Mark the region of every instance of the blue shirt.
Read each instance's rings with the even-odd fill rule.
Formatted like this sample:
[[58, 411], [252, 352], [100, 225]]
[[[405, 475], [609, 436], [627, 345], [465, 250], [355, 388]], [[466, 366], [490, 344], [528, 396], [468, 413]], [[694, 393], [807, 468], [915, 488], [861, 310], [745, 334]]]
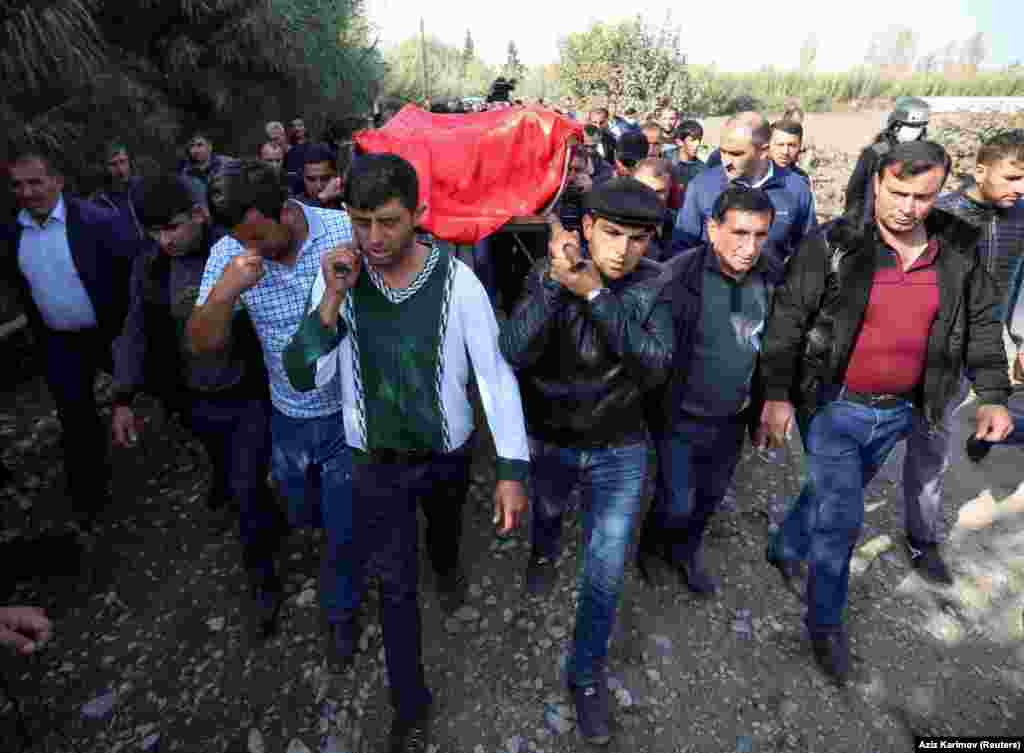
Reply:
[[[269, 260], [264, 261], [264, 275], [255, 286], [243, 292], [235, 310], [247, 309], [261, 344], [270, 382], [272, 404], [280, 412], [294, 418], [308, 418], [332, 415], [342, 409], [340, 380], [333, 380], [322, 387], [306, 392], [299, 392], [292, 387], [284, 368], [283, 352], [303, 321], [313, 285], [321, 266], [321, 256], [336, 246], [353, 241], [349, 216], [343, 211], [315, 208], [295, 202], [303, 210], [309, 229], [307, 238], [297, 256], [294, 266], [288, 266]], [[196, 305], [203, 305], [231, 259], [246, 251], [232, 235], [225, 235], [212, 248], [203, 275]]]
[[40, 226], [25, 209], [18, 213], [17, 221], [24, 228], [18, 250], [19, 267], [29, 284], [32, 296], [46, 326], [53, 330], [64, 331], [77, 331], [97, 327], [96, 312], [73, 261], [67, 234], [65, 202], [62, 195], [49, 216]]
[[[790, 170], [770, 165], [769, 173], [756, 186], [767, 193], [775, 208], [775, 216], [770, 228], [765, 251], [773, 253], [779, 260], [784, 260], [794, 253], [806, 235], [817, 226], [814, 197], [806, 181]], [[683, 206], [678, 215], [672, 242], [672, 257], [687, 249], [708, 242], [707, 226], [715, 201], [730, 183], [723, 166], [706, 168], [690, 182], [686, 190]]]

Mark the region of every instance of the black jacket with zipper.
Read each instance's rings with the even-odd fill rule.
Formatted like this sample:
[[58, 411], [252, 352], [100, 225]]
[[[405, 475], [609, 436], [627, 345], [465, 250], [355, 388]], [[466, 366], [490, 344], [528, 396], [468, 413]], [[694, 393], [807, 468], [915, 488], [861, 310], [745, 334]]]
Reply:
[[1019, 263], [1024, 256], [1024, 202], [1007, 209], [1001, 209], [992, 205], [978, 202], [961, 191], [941, 196], [936, 206], [954, 215], [980, 230], [981, 234], [978, 246], [980, 262], [996, 283], [1003, 314], [1001, 318], [1006, 319], [1006, 303], [1011, 292], [1010, 287]]
[[662, 268], [658, 263], [642, 258], [637, 268], [624, 279], [607, 283], [611, 293], [603, 293], [590, 304], [548, 278], [549, 258], [540, 259], [528, 275], [524, 297], [501, 328], [500, 345], [503, 356], [517, 372], [529, 436], [564, 447], [593, 448], [627, 443], [646, 433], [644, 394], [665, 381], [672, 361], [673, 337], [669, 304], [661, 295]]
[[[664, 294], [671, 302], [674, 331], [674, 355], [668, 381], [649, 395], [647, 407], [650, 430], [655, 439], [669, 436], [680, 413], [683, 394], [692, 358], [697, 329], [701, 321], [704, 271], [707, 261], [707, 254], [714, 253], [710, 246], [705, 244], [688, 250], [664, 263]], [[766, 319], [770, 317], [776, 288], [782, 280], [785, 267], [773, 254], [762, 254], [755, 268], [763, 280], [767, 304]], [[751, 437], [759, 424], [763, 395], [757, 366], [751, 382], [751, 402], [746, 411]]]
[[[784, 282], [776, 294], [773, 313], [766, 330], [761, 361], [761, 376], [766, 400], [791, 400], [807, 418], [818, 408], [824, 388], [842, 385], [870, 297], [877, 264], [879, 238], [875, 224], [862, 224], [847, 214], [806, 239], [788, 265]], [[974, 387], [982, 404], [1007, 405], [1009, 384], [995, 284], [977, 256], [978, 229], [937, 208], [925, 220], [928, 237], [938, 239], [939, 310], [929, 334], [923, 378], [916, 391], [915, 402], [931, 425], [941, 424], [946, 404], [957, 395], [965, 366], [973, 371]]]

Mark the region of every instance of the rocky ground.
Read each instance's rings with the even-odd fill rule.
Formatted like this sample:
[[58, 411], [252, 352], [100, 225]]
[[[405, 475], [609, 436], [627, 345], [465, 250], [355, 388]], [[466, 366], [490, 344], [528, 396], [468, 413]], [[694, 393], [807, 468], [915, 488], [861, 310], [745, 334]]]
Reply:
[[[958, 580], [949, 590], [930, 587], [910, 571], [902, 545], [899, 463], [891, 463], [869, 489], [867, 522], [851, 592], [850, 622], [857, 677], [845, 690], [834, 687], [816, 671], [801, 624], [801, 606], [762, 561], [766, 532], [799, 486], [800, 456], [796, 448], [786, 457], [766, 459], [748, 450], [739, 468], [735, 491], [712, 524], [707, 560], [723, 579], [720, 597], [699, 601], [677, 583], [644, 588], [631, 565], [608, 670], [616, 701], [614, 751], [672, 753], [768, 751], [870, 753], [911, 750], [913, 734], [1024, 735], [1024, 494], [1018, 494], [1020, 456], [1014, 448], [999, 448], [980, 466], [971, 466], [959, 451], [947, 482], [947, 512], [952, 529], [947, 550]], [[204, 511], [205, 460], [181, 429], [148, 410], [149, 424], [140, 447], [117, 455], [116, 502], [102, 529], [101, 545], [86, 568], [63, 551], [3, 545], [5, 569], [22, 572], [6, 603], [38, 603], [55, 618], [56, 637], [40, 654], [27, 660], [3, 655], [0, 666], [10, 695], [0, 704], [0, 750], [117, 753], [121, 751], [352, 753], [375, 750], [390, 723], [379, 629], [371, 591], [357, 665], [342, 676], [330, 676], [323, 662], [322, 623], [316, 599], [319, 535], [296, 532], [284, 553], [289, 595], [279, 636], [259, 645], [244, 630], [245, 594], [236, 532], [214, 533]], [[489, 438], [482, 436], [467, 519], [463, 559], [471, 580], [467, 606], [447, 620], [438, 607], [428, 566], [423, 569], [424, 642], [428, 678], [436, 697], [435, 751], [457, 753], [566, 753], [587, 748], [577, 737], [560, 670], [572, 631], [577, 524], [569, 528], [556, 592], [544, 601], [524, 599], [521, 582], [529, 547], [526, 529], [500, 540], [490, 526]], [[60, 532], [66, 508], [60, 488], [58, 430], [44, 386], [32, 377], [6, 394], [0, 407], [0, 428], [17, 482], [2, 491], [4, 541]], [[970, 429], [971, 410], [961, 412], [962, 433]], [[28, 749], [19, 737], [19, 720], [33, 743]]]

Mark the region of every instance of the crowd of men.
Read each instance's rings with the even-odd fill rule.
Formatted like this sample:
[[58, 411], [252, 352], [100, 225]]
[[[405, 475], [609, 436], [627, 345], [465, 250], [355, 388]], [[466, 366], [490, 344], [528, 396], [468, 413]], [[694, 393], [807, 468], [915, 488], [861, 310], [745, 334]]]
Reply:
[[[809, 176], [797, 167], [804, 133], [799, 110], [771, 124], [757, 112], [740, 113], [725, 123], [714, 159], [701, 163], [702, 126], [669, 106], [646, 120], [592, 109], [561, 200], [552, 214], [548, 254], [529, 271], [521, 297], [499, 324], [490, 285], [446, 246], [418, 232], [425, 197], [413, 166], [394, 154], [362, 155], [343, 165], [332, 146], [307, 142], [303, 120], [270, 124], [253, 159], [226, 159], [203, 133], [193, 135], [178, 170], [143, 180], [133, 177], [129, 150], [117, 143], [104, 153], [110, 183], [89, 202], [67, 195], [58, 157], [30, 147], [10, 161], [10, 178], [21, 212], [3, 232], [2, 274], [15, 285], [37, 338], [61, 425], [68, 491], [82, 538], [94, 536], [109, 499], [110, 460], [103, 448], [138, 442], [137, 394], [152, 394], [202, 442], [213, 468], [207, 505], [238, 520], [254, 631], [273, 634], [284, 597], [278, 552], [290, 529], [312, 525], [326, 530], [320, 596], [330, 627], [325, 649], [334, 669], [345, 669], [357, 650], [365, 574], [376, 574], [394, 720], [387, 751], [426, 751], [433, 705], [422, 667], [417, 509], [425, 514], [427, 551], [440, 601], [449, 613], [463, 604], [467, 584], [459, 547], [475, 426], [469, 386], [472, 380], [496, 448], [495, 527], [506, 534], [531, 510], [531, 552], [524, 576], [527, 594], [544, 597], [553, 587], [568, 499], [580, 491], [582, 524], [580, 591], [567, 675], [582, 737], [596, 745], [610, 742], [607, 658], [635, 528], [637, 569], [647, 583], [677, 582], [710, 599], [720, 586], [702, 557], [705, 532], [729, 487], [746, 437], [761, 448], [782, 447], [795, 424], [805, 447], [809, 479], [765, 552], [787, 588], [806, 602], [806, 622], [817, 665], [839, 683], [851, 671], [846, 608], [850, 559], [864, 519], [863, 489], [901, 439], [909, 442], [904, 477], [908, 548], [916, 571], [939, 585], [953, 582], [942, 556], [942, 475], [950, 460], [953, 415], [973, 385], [979, 407], [968, 454], [979, 462], [992, 443], [1023, 438], [1007, 408], [1010, 363], [1023, 340], [1024, 130], [997, 134], [980, 147], [973, 182], [960, 192], [942, 195], [952, 165], [943, 147], [926, 139], [927, 112], [912, 101], [899, 103], [880, 139], [865, 151], [846, 214], [819, 228]], [[0, 609], [0, 639], [28, 654], [46, 640], [51, 626], [37, 609]], [[109, 430], [100, 419], [92, 385], [101, 368], [114, 376], [114, 406]], [[642, 495], [651, 448], [656, 458], [654, 499], [644, 518]]]

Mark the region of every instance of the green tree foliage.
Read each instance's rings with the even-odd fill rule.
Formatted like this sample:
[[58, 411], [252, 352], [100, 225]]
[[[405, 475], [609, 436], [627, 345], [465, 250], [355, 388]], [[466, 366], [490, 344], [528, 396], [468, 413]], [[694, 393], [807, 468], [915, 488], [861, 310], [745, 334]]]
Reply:
[[486, 94], [491, 83], [498, 74], [496, 70], [472, 54], [467, 61], [465, 45], [461, 50], [428, 34], [425, 40], [426, 55], [429, 74], [428, 80], [429, 92], [423, 91], [420, 51], [420, 40], [418, 36], [407, 39], [385, 52], [387, 71], [383, 86], [385, 92], [392, 97], [407, 101], [421, 101], [426, 95], [436, 102], [454, 99], [464, 96], [481, 96]]
[[303, 116], [314, 137], [319, 137], [333, 115], [362, 114], [371, 106], [383, 67], [359, 0], [140, 0], [128, 4], [107, 0], [0, 0], [0, 67], [5, 85], [0, 92], [0, 125], [4, 132], [5, 151], [18, 142], [40, 143], [62, 152], [72, 179], [85, 191], [96, 176], [103, 142], [114, 139], [125, 142], [145, 165], [171, 167], [188, 132], [199, 128], [210, 134], [218, 151], [239, 155], [251, 154], [264, 137], [263, 122]]
[[502, 75], [507, 79], [513, 79], [518, 80], [522, 79], [526, 69], [519, 59], [518, 50], [514, 41], [510, 41], [508, 47], [506, 63], [502, 71]]
[[615, 24], [593, 23], [586, 31], [571, 33], [560, 41], [561, 81], [566, 92], [576, 98], [603, 99], [613, 108], [622, 109], [632, 106], [642, 112], [651, 110], [662, 100], [680, 101], [691, 96], [685, 58], [680, 49], [680, 28], [672, 28], [669, 17], [659, 29], [653, 27], [638, 17]]

